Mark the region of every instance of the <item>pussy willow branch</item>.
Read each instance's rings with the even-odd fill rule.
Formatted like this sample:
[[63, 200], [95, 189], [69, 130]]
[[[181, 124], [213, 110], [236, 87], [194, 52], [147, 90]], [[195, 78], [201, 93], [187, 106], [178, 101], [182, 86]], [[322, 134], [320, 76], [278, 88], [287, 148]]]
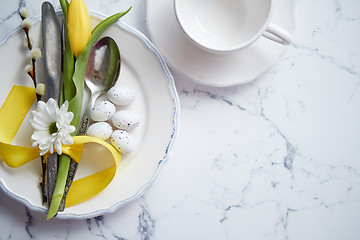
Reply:
[[[33, 82], [35, 89], [37, 85], [36, 79], [36, 75], [35, 64], [36, 61], [33, 57], [32, 59], [32, 70], [28, 72], [28, 74], [31, 78]], [[27, 27], [23, 27], [23, 30], [26, 36], [27, 44], [27, 46], [30, 51], [32, 50], [32, 46], [31, 41], [29, 34], [29, 28]], [[41, 94], [40, 96], [37, 92], [36, 94], [38, 102], [41, 98]], [[25, 17], [22, 16], [20, 12], [19, 14], [23, 22], [24, 19], [25, 21]]]
[[[45, 193], [45, 178], [46, 166], [46, 162], [43, 156], [41, 156], [42, 172], [42, 180], [40, 184], [42, 195], [42, 202], [44, 205], [47, 201], [47, 197]], [[28, 74], [31, 78], [33, 82], [35, 89], [37, 85], [36, 79], [35, 64], [36, 61], [33, 57], [32, 60], [32, 70], [28, 72]], [[28, 27], [24, 27], [23, 29], [25, 33], [26, 36], [27, 46], [30, 52], [32, 50], [32, 46], [29, 34], [29, 29]], [[36, 92], [37, 101], [40, 101], [41, 97], [42, 96], [37, 93]], [[21, 16], [22, 21], [25, 20], [25, 16], [24, 18], [20, 12], [19, 11], [20, 18]]]

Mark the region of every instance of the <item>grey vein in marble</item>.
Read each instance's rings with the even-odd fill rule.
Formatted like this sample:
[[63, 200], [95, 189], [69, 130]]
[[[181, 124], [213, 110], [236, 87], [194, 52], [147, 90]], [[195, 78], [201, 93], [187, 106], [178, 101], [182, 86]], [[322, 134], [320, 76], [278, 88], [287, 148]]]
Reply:
[[139, 233], [141, 239], [144, 240], [150, 240], [155, 231], [155, 219], [153, 219], [150, 213], [150, 211], [146, 203], [145, 202], [143, 197], [142, 196], [141, 207], [141, 211], [138, 217], [139, 224], [138, 227], [138, 235]]
[[25, 229], [26, 229], [26, 233], [28, 234], [29, 238], [33, 238], [34, 237], [30, 230], [31, 228], [35, 223], [35, 221], [30, 211], [27, 207], [25, 207], [26, 217], [27, 217]]
[[10, 18], [15, 17], [13, 16], [19, 17], [19, 23], [20, 21], [19, 12], [21, 8], [25, 7], [25, 0], [20, 0], [18, 6], [18, 8], [14, 11], [10, 13], [6, 16], [5, 17], [0, 19], [0, 24], [2, 24], [9, 20]]

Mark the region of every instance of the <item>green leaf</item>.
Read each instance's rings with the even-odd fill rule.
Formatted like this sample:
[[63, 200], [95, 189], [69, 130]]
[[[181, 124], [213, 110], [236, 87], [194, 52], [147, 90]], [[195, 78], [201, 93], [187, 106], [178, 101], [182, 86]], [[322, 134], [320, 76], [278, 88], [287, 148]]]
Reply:
[[48, 211], [47, 220], [48, 220], [56, 215], [58, 211], [59, 205], [63, 196], [64, 189], [68, 174], [68, 171], [70, 163], [71, 158], [68, 155], [62, 154], [59, 158], [58, 173], [55, 188], [52, 197], [52, 199], [50, 207]]
[[[70, 40], [70, 39], [67, 32], [67, 24], [65, 24], [66, 32], [65, 47], [63, 63], [63, 87], [62, 91], [63, 91], [61, 96], [63, 96], [61, 103], [62, 104], [64, 100], [70, 101], [75, 95], [75, 86], [73, 82], [72, 77], [74, 73], [74, 62], [75, 64], [74, 58], [71, 47]], [[64, 18], [65, 23], [67, 23], [67, 14], [69, 3], [67, 0], [60, 0], [60, 4], [63, 12]]]
[[60, 2], [60, 3], [65, 20], [66, 18], [67, 20], [67, 14], [69, 3], [67, 0], [59, 0]]

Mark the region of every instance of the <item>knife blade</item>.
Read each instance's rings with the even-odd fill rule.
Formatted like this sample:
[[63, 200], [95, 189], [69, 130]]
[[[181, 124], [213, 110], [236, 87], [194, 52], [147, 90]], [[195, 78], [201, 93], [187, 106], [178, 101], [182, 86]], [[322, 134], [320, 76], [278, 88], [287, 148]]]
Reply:
[[[55, 100], [59, 103], [60, 99], [61, 81], [61, 34], [59, 22], [52, 4], [48, 2], [44, 2], [42, 5], [42, 26], [43, 46], [44, 68], [45, 97], [46, 101], [51, 98]], [[47, 157], [47, 171], [46, 177], [47, 195], [48, 205], [50, 206], [56, 182], [57, 174], [58, 161], [58, 157], [57, 153], [53, 153]]]
[[59, 22], [56, 15], [55, 11], [52, 5], [48, 2], [44, 2], [42, 5], [42, 33], [43, 37], [44, 59], [44, 70], [45, 92], [45, 100], [52, 98], [58, 102], [60, 101], [61, 73], [61, 34]]

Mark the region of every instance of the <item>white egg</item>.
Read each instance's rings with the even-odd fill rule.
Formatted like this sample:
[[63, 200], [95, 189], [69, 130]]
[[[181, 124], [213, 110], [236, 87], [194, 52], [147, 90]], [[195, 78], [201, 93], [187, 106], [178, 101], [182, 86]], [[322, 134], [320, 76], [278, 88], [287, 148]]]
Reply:
[[124, 86], [113, 86], [108, 92], [108, 96], [109, 100], [113, 102], [114, 104], [119, 105], [125, 106], [130, 104], [135, 100], [136, 96], [135, 92], [129, 88]]
[[120, 110], [113, 115], [112, 120], [113, 123], [115, 127], [116, 127], [123, 130], [131, 130], [138, 126], [140, 123], [140, 117], [135, 113], [129, 110]]
[[110, 124], [106, 122], [96, 122], [98, 123], [94, 123], [88, 127], [86, 134], [86, 135], [98, 138], [104, 140], [105, 140], [109, 139], [113, 131], [113, 130]]
[[112, 133], [111, 138], [111, 142], [114, 147], [119, 151], [122, 153], [129, 153], [133, 152], [135, 148], [132, 136], [127, 132], [123, 130], [116, 130]]
[[112, 102], [104, 100], [106, 101], [101, 101], [95, 104], [91, 111], [90, 116], [91, 114], [91, 119], [94, 121], [106, 121], [110, 119], [115, 113], [116, 112], [116, 108]]

